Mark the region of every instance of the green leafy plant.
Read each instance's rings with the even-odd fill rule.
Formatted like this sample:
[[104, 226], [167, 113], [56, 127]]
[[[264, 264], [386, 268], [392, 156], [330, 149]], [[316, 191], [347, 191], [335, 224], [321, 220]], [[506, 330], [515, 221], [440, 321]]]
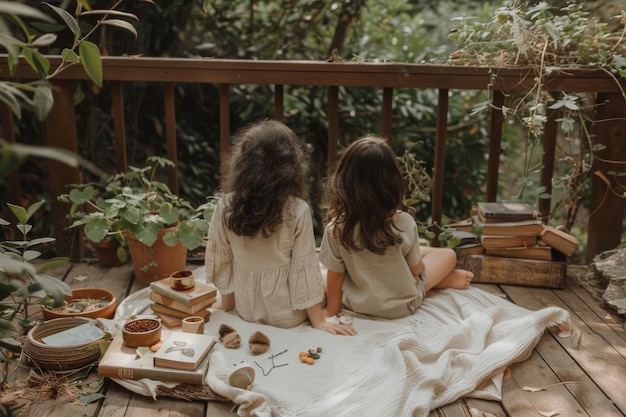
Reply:
[[[58, 279], [45, 274], [43, 272], [67, 263], [70, 259], [61, 257], [44, 260], [40, 259], [42, 254], [41, 248], [54, 242], [54, 238], [45, 237], [29, 239], [29, 232], [32, 226], [29, 222], [36, 212], [44, 205], [44, 201], [40, 201], [26, 208], [17, 205], [7, 204], [8, 208], [17, 220], [15, 227], [17, 233], [15, 239], [0, 241], [0, 299], [10, 301], [0, 304], [0, 311], [4, 320], [11, 321], [16, 318], [17, 323], [27, 328], [32, 325], [29, 316], [28, 305], [35, 300], [39, 303], [54, 306], [62, 305], [64, 296], [72, 294], [69, 286]], [[0, 218], [0, 226], [9, 226], [11, 223], [5, 219]]]
[[[21, 117], [22, 103], [33, 110], [39, 120], [44, 120], [52, 107], [53, 102], [51, 88], [48, 82], [69, 66], [80, 64], [95, 85], [102, 88], [102, 63], [98, 46], [89, 40], [102, 26], [112, 26], [124, 29], [137, 37], [137, 31], [130, 21], [139, 20], [134, 14], [115, 10], [123, 0], [119, 0], [109, 9], [92, 11], [87, 1], [77, 1], [75, 16], [61, 8], [46, 2], [42, 3], [57, 16], [70, 31], [72, 35], [71, 45], [63, 47], [60, 53], [62, 60], [56, 68], [52, 68], [50, 61], [39, 49], [51, 47], [57, 40], [57, 35], [50, 32], [42, 32], [32, 29], [27, 21], [37, 21], [51, 25], [56, 21], [42, 11], [19, 2], [1, 2], [0, 7], [0, 45], [5, 49], [8, 56], [9, 68], [11, 75], [17, 66], [20, 57], [23, 57], [40, 79], [31, 83], [21, 83], [4, 81], [0, 82], [0, 98], [13, 112], [17, 117]], [[92, 25], [83, 22], [84, 17], [99, 16], [97, 22]]]
[[[599, 10], [588, 10], [589, 2], [569, 1], [560, 7], [544, 2], [513, 1], [497, 9], [487, 22], [471, 17], [460, 18], [461, 27], [450, 35], [457, 43], [457, 50], [449, 56], [451, 64], [493, 66], [494, 77], [500, 67], [517, 66], [534, 68], [537, 75], [534, 79], [535, 86], [528, 93], [509, 95], [500, 110], [512, 123], [505, 126], [515, 126], [525, 138], [520, 150], [523, 154], [522, 171], [517, 181], [518, 190], [513, 200], [534, 201], [538, 198], [552, 198], [555, 203], [548, 218], [563, 217], [566, 227], [571, 230], [583, 196], [590, 187], [591, 169], [597, 151], [604, 148], [595, 142], [592, 128], [596, 118], [596, 106], [591, 96], [571, 93], [553, 94], [544, 88], [544, 81], [554, 73], [572, 68], [601, 69], [614, 78], [618, 87], [620, 78], [626, 76], [626, 12], [621, 8], [610, 9], [614, 15], [605, 17]], [[553, 179], [553, 194], [558, 193], [558, 198], [549, 195], [544, 188], [535, 186], [541, 165], [537, 160], [541, 153], [541, 144], [548, 110], [559, 111], [559, 150], [557, 170]], [[493, 104], [488, 101], [474, 108], [476, 113], [489, 109]]]
[[161, 181], [159, 175], [162, 169], [174, 166], [172, 162], [162, 157], [149, 157], [146, 166], [141, 168], [132, 167], [126, 172], [113, 175], [101, 183], [75, 184], [69, 185], [72, 189], [69, 193], [59, 196], [59, 200], [71, 204], [69, 215], [74, 220], [70, 227], [84, 226], [84, 232], [87, 238], [93, 242], [99, 242], [105, 239], [114, 239], [125, 246], [128, 232], [132, 234], [141, 242], [151, 247], [157, 239], [159, 231], [175, 226], [173, 230], [165, 233], [163, 240], [169, 246], [173, 246], [180, 242], [189, 250], [194, 250], [201, 245], [208, 231], [208, 220], [212, 212], [211, 201], [195, 208], [186, 200], [172, 193], [166, 183]]

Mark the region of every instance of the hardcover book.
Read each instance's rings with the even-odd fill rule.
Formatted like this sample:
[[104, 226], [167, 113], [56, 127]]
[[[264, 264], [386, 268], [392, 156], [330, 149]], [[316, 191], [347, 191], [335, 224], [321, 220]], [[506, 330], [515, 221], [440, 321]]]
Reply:
[[460, 257], [472, 254], [483, 254], [485, 251], [484, 247], [479, 243], [466, 243], [456, 246], [454, 249], [458, 257]]
[[512, 235], [508, 236], [504, 235], [494, 235], [482, 234], [480, 238], [481, 243], [485, 249], [500, 248], [522, 248], [535, 245], [537, 242], [537, 236], [533, 235]]
[[540, 213], [537, 212], [533, 204], [521, 203], [484, 202], [477, 202], [477, 214], [482, 223], [507, 222], [511, 222], [527, 220], [540, 219]]
[[216, 337], [209, 334], [202, 334], [174, 332], [164, 341], [162, 345], [154, 355], [154, 365], [181, 370], [194, 370], [213, 347], [216, 341]]
[[457, 263], [457, 268], [469, 270], [474, 273], [474, 277], [473, 282], [481, 283], [500, 284], [554, 288], [564, 288], [567, 266], [566, 262], [556, 260], [550, 261], [542, 260], [520, 259], [486, 255], [468, 255], [459, 259]]
[[198, 304], [208, 299], [215, 298], [217, 294], [217, 288], [212, 284], [195, 281], [195, 285], [193, 288], [186, 290], [175, 290], [170, 285], [170, 278], [166, 276], [166, 278], [156, 281], [150, 283], [150, 289], [155, 292], [174, 300], [187, 305], [193, 305]]
[[476, 219], [476, 223], [481, 230], [480, 234], [491, 235], [528, 235], [539, 236], [543, 228], [543, 223], [539, 220], [528, 220], [512, 222], [482, 223], [477, 217]]
[[170, 308], [176, 310], [187, 313], [190, 315], [195, 315], [200, 311], [205, 309], [209, 307], [216, 301], [215, 297], [203, 300], [202, 302], [196, 304], [188, 305], [183, 303], [167, 297], [154, 291], [150, 291], [149, 296], [150, 300]]
[[540, 236], [541, 241], [567, 256], [572, 256], [575, 252], [579, 243], [578, 239], [565, 231], [545, 225]]
[[485, 254], [490, 255], [514, 258], [548, 260], [552, 260], [554, 259], [552, 247], [544, 244], [536, 244], [536, 245], [520, 248], [485, 248]]
[[181, 319], [187, 317], [194, 315], [200, 316], [206, 319], [210, 316], [210, 311], [206, 309], [202, 309], [195, 313], [189, 313], [171, 308], [167, 306], [157, 303], [151, 303], [150, 306], [153, 312], [158, 313], [164, 314]]
[[[108, 348], [99, 361], [98, 370], [98, 375], [104, 377], [139, 380], [143, 378], [147, 378], [158, 381], [200, 385], [204, 384], [204, 378], [208, 367], [210, 355], [206, 355], [197, 368], [193, 370], [187, 370], [167, 368], [154, 365], [154, 354], [150, 349], [142, 348], [131, 348], [123, 344], [122, 335], [121, 331], [116, 334]], [[166, 338], [173, 332], [163, 328], [162, 338]], [[142, 349], [139, 355], [138, 349]]]

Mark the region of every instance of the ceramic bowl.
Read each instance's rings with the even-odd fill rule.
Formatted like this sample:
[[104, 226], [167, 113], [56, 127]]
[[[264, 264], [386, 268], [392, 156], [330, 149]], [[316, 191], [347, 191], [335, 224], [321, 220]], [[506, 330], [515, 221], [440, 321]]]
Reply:
[[117, 307], [116, 297], [113, 293], [107, 290], [99, 288], [78, 288], [72, 290], [72, 296], [65, 296], [66, 305], [58, 308], [49, 308], [42, 306], [42, 313], [45, 320], [49, 320], [54, 318], [75, 317], [100, 318], [113, 318]]
[[123, 335], [123, 341], [125, 345], [130, 347], [151, 346], [159, 342], [161, 338], [162, 326], [159, 320], [148, 318], [139, 318], [127, 322], [122, 329]]

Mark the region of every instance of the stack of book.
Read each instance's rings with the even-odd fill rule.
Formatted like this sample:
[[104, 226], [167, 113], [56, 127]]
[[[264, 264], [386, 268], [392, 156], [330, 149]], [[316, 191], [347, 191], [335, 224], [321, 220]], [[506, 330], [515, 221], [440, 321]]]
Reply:
[[478, 202], [475, 219], [481, 229], [480, 240], [486, 255], [491, 255], [516, 258], [553, 260], [552, 248], [540, 241], [539, 237], [543, 229], [543, 224], [538, 213], [531, 204], [518, 203]]
[[521, 203], [507, 203], [481, 202], [473, 209], [469, 221], [459, 222], [455, 228], [466, 231], [456, 233], [474, 233], [483, 251], [482, 255], [479, 249], [463, 248], [457, 249], [458, 257], [457, 267], [473, 271], [475, 276], [474, 282], [509, 284], [559, 288], [563, 288], [566, 272], [566, 256], [572, 256], [578, 245], [578, 240], [566, 231], [544, 225], [533, 205]]
[[175, 290], [170, 286], [169, 277], [150, 283], [149, 297], [152, 302], [150, 306], [153, 312], [160, 317], [164, 325], [168, 327], [176, 327], [181, 325], [182, 319], [191, 316], [202, 316], [207, 322], [211, 314], [208, 308], [216, 301], [217, 291], [216, 287], [212, 284], [196, 281], [195, 286], [187, 290]]
[[145, 378], [166, 382], [202, 385], [209, 365], [209, 354], [212, 350], [216, 341], [216, 336], [208, 334], [200, 334], [184, 333], [177, 331], [164, 330], [162, 334], [163, 342], [156, 352], [148, 347], [144, 349], [127, 347], [123, 342], [122, 332], [118, 332], [101, 358], [98, 365], [98, 375], [104, 377], [139, 380]]

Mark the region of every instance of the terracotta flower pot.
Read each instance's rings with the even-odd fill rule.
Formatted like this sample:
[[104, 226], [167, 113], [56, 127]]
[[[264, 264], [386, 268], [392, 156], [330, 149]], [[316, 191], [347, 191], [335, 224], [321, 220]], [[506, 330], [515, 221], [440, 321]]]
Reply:
[[145, 284], [167, 277], [177, 271], [184, 270], [186, 266], [187, 249], [179, 242], [175, 246], [171, 247], [165, 244], [162, 238], [164, 234], [176, 228], [162, 229], [155, 243], [151, 246], [147, 246], [138, 240], [130, 233], [126, 234], [130, 254], [135, 276], [138, 282]]
[[120, 243], [116, 240], [111, 241], [109, 240], [104, 240], [100, 242], [87, 241], [87, 243], [91, 248], [93, 250], [94, 254], [98, 260], [98, 263], [103, 266], [117, 266], [122, 265], [126, 262], [121, 261], [118, 255], [118, 251], [121, 247]]

